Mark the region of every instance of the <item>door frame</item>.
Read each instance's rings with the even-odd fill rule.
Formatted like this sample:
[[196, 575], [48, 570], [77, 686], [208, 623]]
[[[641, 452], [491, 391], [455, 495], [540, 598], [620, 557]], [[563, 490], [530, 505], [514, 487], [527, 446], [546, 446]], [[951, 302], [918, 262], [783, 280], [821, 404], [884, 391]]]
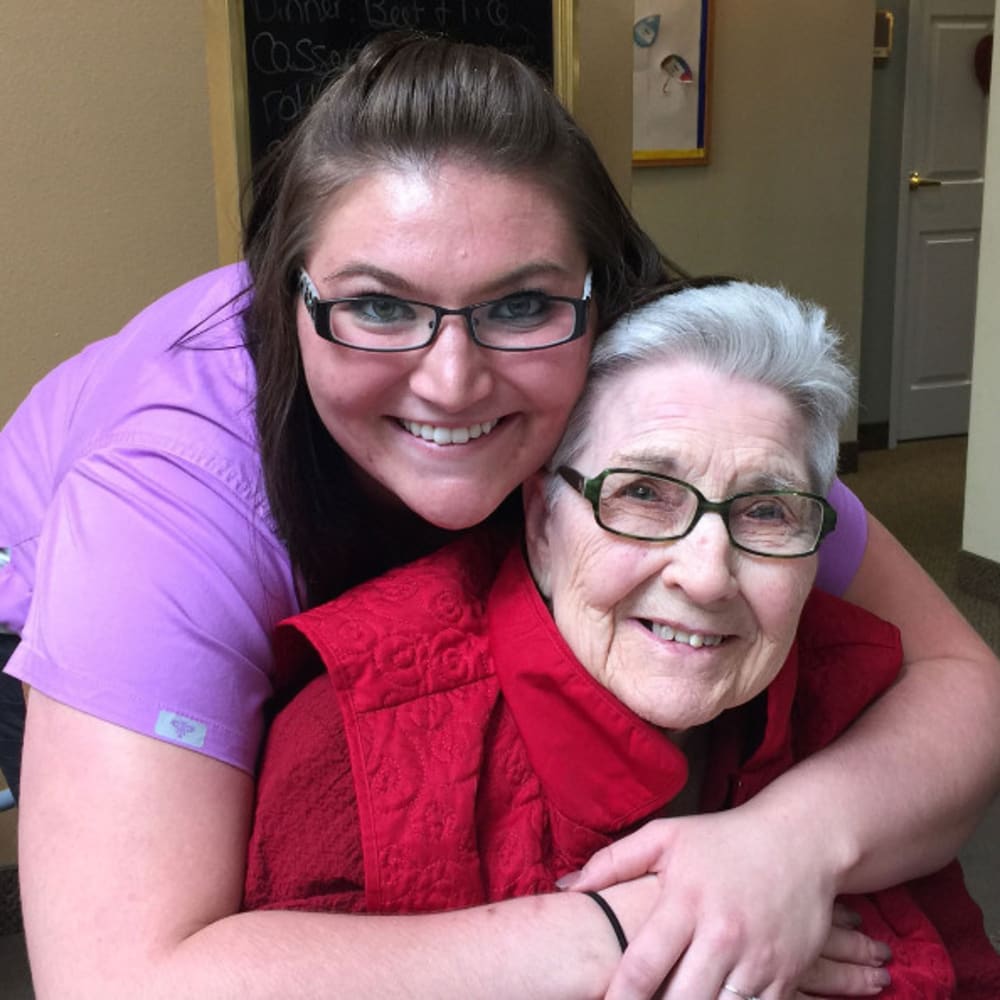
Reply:
[[909, 282], [909, 238], [912, 197], [907, 185], [907, 178], [914, 165], [917, 144], [916, 124], [922, 111], [914, 106], [917, 79], [925, 72], [924, 47], [914, 45], [916, 32], [922, 29], [925, 11], [924, 0], [910, 0], [907, 19], [906, 63], [900, 157], [897, 181], [897, 223], [892, 336], [888, 440], [888, 446], [893, 449], [897, 445], [903, 390], [903, 349], [905, 345], [905, 321], [907, 314]]

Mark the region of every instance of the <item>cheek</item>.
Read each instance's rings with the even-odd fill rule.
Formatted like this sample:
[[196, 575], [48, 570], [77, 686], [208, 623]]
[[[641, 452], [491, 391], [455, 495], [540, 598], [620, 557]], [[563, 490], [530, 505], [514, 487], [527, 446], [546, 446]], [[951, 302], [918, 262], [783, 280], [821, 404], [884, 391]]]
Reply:
[[320, 343], [318, 338], [308, 325], [300, 317], [299, 326], [299, 348], [306, 384], [317, 410], [323, 413], [332, 398], [336, 396], [337, 383], [333, 378], [334, 366], [331, 362], [330, 352], [322, 349], [328, 345]]
[[759, 581], [744, 592], [752, 594], [752, 605], [760, 631], [762, 648], [773, 651], [776, 665], [772, 663], [772, 679], [779, 669], [795, 636], [803, 605], [810, 591], [814, 576], [814, 567], [806, 565], [801, 567], [796, 566], [794, 572], [774, 575], [771, 579]]
[[636, 561], [599, 539], [597, 544], [588, 544], [589, 524], [586, 532], [568, 537], [553, 558], [553, 565], [555, 570], [553, 600], [580, 613], [601, 614], [613, 611], [636, 585], [635, 572]]
[[560, 435], [572, 409], [582, 392], [585, 382], [590, 351], [590, 337], [558, 348], [551, 354], [545, 351], [522, 355], [517, 358], [517, 368], [509, 370], [508, 379], [518, 385], [523, 396], [530, 400], [532, 409], [536, 412], [554, 418], [558, 417]]
[[[405, 374], [397, 359], [385, 360], [364, 353], [336, 347], [321, 341], [314, 343], [300, 333], [300, 347], [306, 383], [315, 408], [333, 434], [330, 423], [365, 415], [369, 409], [378, 410]], [[313, 333], [312, 341], [318, 340]]]
[[636, 560], [626, 552], [616, 551], [615, 545], [599, 544], [586, 545], [587, 530], [576, 535], [576, 545], [570, 537], [553, 557], [554, 574], [552, 592], [553, 613], [558, 628], [576, 656], [591, 675], [600, 680], [605, 676], [618, 639], [621, 619], [625, 616], [630, 595], [641, 582], [636, 576]]

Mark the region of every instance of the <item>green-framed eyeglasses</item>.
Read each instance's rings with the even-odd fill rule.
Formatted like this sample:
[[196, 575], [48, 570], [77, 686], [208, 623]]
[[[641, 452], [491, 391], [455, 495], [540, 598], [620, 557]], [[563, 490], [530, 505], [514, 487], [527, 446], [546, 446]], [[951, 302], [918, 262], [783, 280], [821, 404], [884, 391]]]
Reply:
[[704, 513], [716, 513], [722, 518], [733, 547], [756, 555], [777, 558], [799, 558], [814, 554], [822, 539], [836, 527], [836, 512], [822, 496], [798, 490], [782, 489], [738, 493], [719, 501], [708, 500], [696, 487], [682, 480], [658, 473], [628, 468], [608, 468], [590, 479], [569, 466], [560, 466], [557, 474], [591, 503], [597, 524], [610, 533], [642, 541], [661, 542], [677, 540], [689, 534]]

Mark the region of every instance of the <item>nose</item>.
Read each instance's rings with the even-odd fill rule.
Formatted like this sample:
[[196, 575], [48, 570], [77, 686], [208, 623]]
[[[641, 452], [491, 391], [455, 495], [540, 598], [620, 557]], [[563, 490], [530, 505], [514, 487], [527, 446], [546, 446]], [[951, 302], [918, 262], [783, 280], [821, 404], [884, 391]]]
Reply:
[[731, 544], [725, 524], [719, 513], [705, 512], [687, 536], [664, 546], [665, 563], [661, 572], [661, 579], [666, 586], [680, 588], [695, 603], [709, 605], [730, 599], [738, 594], [739, 586], [735, 573], [735, 562], [738, 554]]
[[422, 352], [419, 361], [410, 376], [410, 388], [415, 394], [444, 412], [458, 413], [483, 400], [492, 392], [494, 383], [491, 352], [475, 343], [470, 336], [465, 319], [460, 316], [444, 316], [434, 342]]

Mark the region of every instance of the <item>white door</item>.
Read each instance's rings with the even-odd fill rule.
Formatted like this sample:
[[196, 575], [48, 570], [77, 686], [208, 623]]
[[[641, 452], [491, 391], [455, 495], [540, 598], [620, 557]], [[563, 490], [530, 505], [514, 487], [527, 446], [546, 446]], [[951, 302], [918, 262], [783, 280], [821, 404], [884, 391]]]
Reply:
[[974, 73], [974, 54], [979, 41], [992, 30], [994, 0], [914, 0], [910, 3], [894, 324], [891, 441], [967, 433], [968, 423], [987, 113], [987, 99]]

